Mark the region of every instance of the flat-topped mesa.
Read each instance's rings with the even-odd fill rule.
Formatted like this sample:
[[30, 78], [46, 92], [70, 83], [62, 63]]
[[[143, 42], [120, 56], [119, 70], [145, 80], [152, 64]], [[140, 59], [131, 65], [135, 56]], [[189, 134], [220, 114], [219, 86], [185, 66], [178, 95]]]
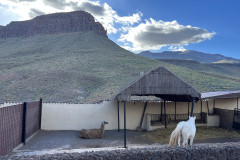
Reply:
[[90, 31], [95, 32], [101, 35], [107, 36], [107, 32], [104, 28], [99, 22], [95, 22], [94, 18], [91, 14], [84, 11], [76, 11], [72, 12], [62, 13], [57, 13], [45, 15], [42, 15], [30, 20], [24, 21], [18, 21], [12, 22], [6, 26], [0, 26], [0, 38], [21, 37], [30, 37], [39, 34], [56, 34], [60, 33], [79, 32], [88, 32]]

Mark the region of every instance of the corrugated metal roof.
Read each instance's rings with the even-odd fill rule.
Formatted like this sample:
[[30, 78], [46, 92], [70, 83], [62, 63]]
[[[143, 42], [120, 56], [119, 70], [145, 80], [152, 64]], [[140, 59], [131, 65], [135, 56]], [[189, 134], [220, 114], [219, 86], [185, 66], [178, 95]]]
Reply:
[[201, 99], [214, 99], [229, 98], [235, 98], [240, 97], [240, 91], [220, 91], [218, 92], [213, 92], [201, 93]]

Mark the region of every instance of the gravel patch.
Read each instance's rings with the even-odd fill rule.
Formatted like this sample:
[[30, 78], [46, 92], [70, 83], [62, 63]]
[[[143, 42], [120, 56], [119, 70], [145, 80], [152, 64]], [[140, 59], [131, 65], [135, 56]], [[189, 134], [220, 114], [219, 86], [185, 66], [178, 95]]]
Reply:
[[108, 160], [117, 159], [131, 160], [138, 159], [160, 159], [173, 160], [184, 159], [189, 160], [202, 159], [215, 160], [235, 159], [239, 159], [240, 155], [240, 143], [239, 142], [235, 143], [226, 143], [204, 144], [196, 144], [191, 147], [179, 147], [177, 146], [173, 147], [169, 147], [165, 145], [154, 146], [144, 147], [135, 147], [124, 149], [109, 150], [99, 151], [92, 151], [77, 153], [71, 153], [69, 152], [53, 154], [36, 155], [28, 156], [20, 156], [22, 157], [16, 156], [8, 157], [8, 159], [15, 160], [49, 160], [53, 159], [66, 160], [85, 160], [104, 159]]

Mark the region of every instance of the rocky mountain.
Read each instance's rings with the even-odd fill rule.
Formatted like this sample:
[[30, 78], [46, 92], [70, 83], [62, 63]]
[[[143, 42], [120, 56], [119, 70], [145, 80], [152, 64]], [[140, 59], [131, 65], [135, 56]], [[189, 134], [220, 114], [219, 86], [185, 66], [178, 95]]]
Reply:
[[197, 61], [203, 63], [240, 63], [240, 60], [229, 57], [224, 56], [220, 54], [210, 54], [196, 51], [192, 50], [188, 50], [186, 51], [166, 51], [159, 53], [153, 53], [149, 51], [144, 51], [140, 53], [139, 54], [139, 55], [152, 59], [170, 59], [187, 60], [192, 60]]
[[28, 37], [33, 36], [39, 34], [56, 34], [60, 33], [81, 32], [85, 32], [92, 31], [101, 35], [107, 36], [106, 32], [107, 32], [104, 28], [99, 22], [95, 22], [94, 17], [90, 14], [84, 11], [73, 11], [75, 12], [61, 13], [57, 13], [39, 16], [31, 20], [23, 21], [18, 21], [12, 22], [9, 24], [5, 26], [0, 26], [0, 38], [19, 37]]

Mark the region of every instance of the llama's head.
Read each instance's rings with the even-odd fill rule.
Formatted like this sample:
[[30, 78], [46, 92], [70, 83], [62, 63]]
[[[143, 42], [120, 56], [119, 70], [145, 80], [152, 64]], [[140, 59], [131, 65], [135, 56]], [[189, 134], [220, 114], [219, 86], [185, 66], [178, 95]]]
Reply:
[[104, 121], [101, 123], [104, 125], [108, 124], [108, 122]]
[[196, 117], [194, 115], [193, 117], [189, 116], [189, 120], [195, 122]]

